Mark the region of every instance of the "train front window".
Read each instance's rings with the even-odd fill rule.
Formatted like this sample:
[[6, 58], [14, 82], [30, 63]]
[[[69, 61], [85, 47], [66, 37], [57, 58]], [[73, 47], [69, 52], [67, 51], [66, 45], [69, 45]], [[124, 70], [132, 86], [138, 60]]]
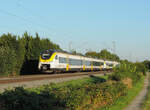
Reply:
[[46, 51], [41, 54], [41, 58], [45, 60], [50, 58], [53, 53], [54, 52], [48, 51]]

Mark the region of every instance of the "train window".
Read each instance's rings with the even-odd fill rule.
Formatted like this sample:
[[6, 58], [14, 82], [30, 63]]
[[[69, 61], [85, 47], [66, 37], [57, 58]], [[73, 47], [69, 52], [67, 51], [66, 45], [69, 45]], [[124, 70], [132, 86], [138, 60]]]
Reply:
[[93, 61], [93, 66], [99, 66], [100, 65], [99, 62]]
[[41, 58], [45, 60], [50, 58], [53, 53], [52, 51], [47, 50], [41, 53]]
[[104, 64], [102, 62], [98, 62], [94, 61], [93, 64], [93, 66], [100, 66]]
[[100, 65], [104, 65], [104, 63], [102, 62], [100, 62]]
[[66, 58], [60, 57], [59, 58], [59, 63], [66, 63]]
[[56, 61], [58, 59], [58, 55], [56, 55], [55, 57]]
[[81, 60], [81, 65], [83, 65], [83, 60]]
[[113, 64], [111, 63], [106, 63], [107, 66], [113, 67]]
[[70, 58], [69, 61], [69, 65], [82, 65], [82, 60], [74, 59]]
[[91, 66], [91, 62], [89, 61], [85, 61], [85, 65], [87, 66]]

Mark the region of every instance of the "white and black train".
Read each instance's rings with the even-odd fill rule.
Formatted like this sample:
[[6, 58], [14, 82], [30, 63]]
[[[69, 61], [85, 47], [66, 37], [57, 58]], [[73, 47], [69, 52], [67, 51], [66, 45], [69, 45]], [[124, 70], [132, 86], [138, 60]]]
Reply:
[[58, 71], [88, 71], [105, 70], [109, 70], [118, 65], [120, 63], [113, 61], [106, 61], [99, 59], [91, 58], [83, 56], [70, 54], [68, 53], [56, 51], [51, 50], [47, 50], [43, 52], [42, 52], [40, 56], [38, 68], [40, 69], [38, 70], [47, 71], [55, 71], [53, 72]]

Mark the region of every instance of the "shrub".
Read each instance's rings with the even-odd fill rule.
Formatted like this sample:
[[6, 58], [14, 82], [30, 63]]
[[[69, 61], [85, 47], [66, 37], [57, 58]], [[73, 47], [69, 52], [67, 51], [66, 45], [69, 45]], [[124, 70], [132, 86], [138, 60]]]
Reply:
[[146, 67], [143, 63], [137, 63], [139, 62], [135, 63], [136, 67], [136, 71], [138, 72], [142, 72], [144, 76], [145, 74], [146, 76], [146, 70], [147, 72]]
[[145, 74], [145, 71], [146, 73], [144, 66], [140, 63], [138, 64], [134, 63], [136, 64], [127, 62], [125, 63], [126, 62], [122, 62], [118, 67], [114, 68], [114, 72], [109, 76], [109, 79], [117, 81], [120, 81], [127, 78], [131, 78], [133, 80], [133, 84], [134, 84], [139, 80], [142, 78], [142, 74], [141, 73]]
[[[3, 93], [0, 96], [0, 104], [3, 106], [1, 107], [7, 110], [49, 110], [47, 109], [56, 110], [67, 110], [65, 109], [71, 110], [75, 110], [77, 109], [82, 110], [86, 108], [92, 108], [96, 105], [101, 106], [103, 106], [107, 104], [113, 104], [113, 103], [119, 96], [123, 96], [125, 95], [127, 91], [126, 87], [123, 83], [119, 82], [115, 82], [109, 81], [107, 82], [99, 83], [93, 82], [95, 83], [86, 83], [81, 86], [76, 86], [70, 85], [62, 87], [58, 87], [54, 85], [50, 85], [44, 86], [41, 88], [34, 89], [32, 90], [28, 90], [21, 87], [16, 88], [13, 90], [7, 90]], [[92, 105], [90, 106], [87, 105]]]

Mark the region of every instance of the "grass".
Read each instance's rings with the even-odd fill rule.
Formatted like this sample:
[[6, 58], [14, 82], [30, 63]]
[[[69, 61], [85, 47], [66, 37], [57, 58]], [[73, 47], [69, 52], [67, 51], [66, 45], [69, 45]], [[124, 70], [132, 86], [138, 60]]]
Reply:
[[[145, 95], [145, 100], [143, 101], [142, 108], [141, 110], [150, 110], [150, 86], [149, 84], [148, 91], [148, 92], [146, 96]], [[149, 76], [149, 83], [150, 81], [150, 74]]]
[[[127, 108], [127, 106], [138, 94], [142, 89], [144, 84], [144, 81], [145, 77], [143, 77], [141, 81], [140, 81], [136, 84], [134, 84], [136, 85], [132, 87], [134, 88], [132, 88], [128, 91], [126, 96], [122, 96], [117, 99], [113, 105], [106, 106], [100, 109], [96, 109], [99, 110], [123, 110], [126, 106]], [[149, 95], [149, 101], [150, 99], [150, 93]], [[145, 109], [148, 110], [150, 109]]]
[[[65, 82], [56, 84], [59, 86], [62, 86], [71, 85], [69, 84], [74, 85], [80, 85], [88, 83], [93, 83], [99, 81], [100, 81], [100, 77], [103, 81], [103, 79], [106, 80], [108, 79], [108, 75], [104, 76], [97, 76], [94, 78], [93, 77], [92, 75], [88, 78], [77, 79]], [[95, 78], [98, 77], [97, 81]]]
[[[89, 78], [75, 79], [76, 80], [67, 81], [59, 83], [54, 83], [46, 84], [46, 86], [53, 85], [53, 87], [57, 88], [71, 86], [75, 86], [73, 87], [77, 86], [81, 86], [87, 84], [91, 83], [89, 84], [100, 82], [100, 81], [103, 82], [108, 80], [108, 75], [101, 76], [97, 76], [95, 77], [91, 75]], [[43, 87], [45, 86], [42, 85], [40, 86], [37, 88], [38, 87], [34, 88], [29, 88], [27, 89], [33, 91], [39, 89], [40, 90], [45, 89]]]

